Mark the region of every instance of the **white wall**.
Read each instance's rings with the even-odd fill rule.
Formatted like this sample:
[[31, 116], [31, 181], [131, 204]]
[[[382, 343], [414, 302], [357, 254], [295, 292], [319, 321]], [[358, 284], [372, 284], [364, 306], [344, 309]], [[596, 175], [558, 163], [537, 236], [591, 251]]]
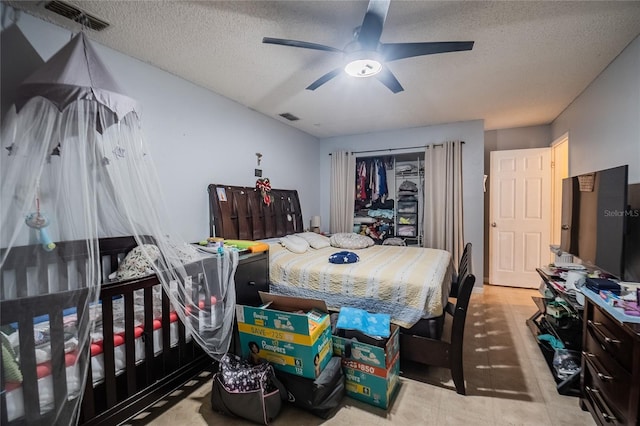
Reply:
[[[309, 224], [309, 217], [319, 211], [320, 199], [315, 196], [320, 175], [318, 139], [166, 72], [94, 42], [96, 50], [124, 91], [141, 104], [143, 128], [160, 177], [163, 192], [170, 212], [171, 226], [188, 241], [196, 241], [209, 236], [207, 184], [214, 183], [248, 186], [255, 186], [256, 151], [263, 154], [261, 166], [264, 177], [270, 178], [273, 188], [298, 189], [305, 224]], [[46, 22], [22, 13], [17, 24], [37, 53], [46, 61], [70, 39], [70, 32]], [[2, 72], [10, 66], [13, 72], [18, 61], [11, 61], [11, 55], [20, 56], [21, 51], [3, 52]], [[24, 70], [25, 79], [33, 70]]]
[[[485, 175], [490, 175], [490, 153], [493, 151], [536, 148], [548, 147], [552, 142], [550, 125], [540, 125], [527, 127], [503, 129], [485, 131], [484, 136], [485, 141], [484, 164]], [[489, 176], [487, 183], [487, 190], [484, 195], [484, 244], [485, 262], [484, 266], [485, 280], [488, 280], [489, 270], [489, 223], [491, 219], [489, 216], [490, 208], [490, 187], [489, 180], [492, 178]]]
[[[322, 139], [320, 147], [320, 201], [323, 229], [328, 230], [329, 219], [330, 181], [330, 160], [329, 153], [338, 150], [358, 151], [367, 150], [382, 150], [421, 146], [451, 140], [465, 140], [463, 151], [463, 195], [465, 240], [473, 243], [473, 272], [479, 278], [477, 287], [482, 283], [484, 261], [483, 256], [483, 201], [482, 178], [484, 171], [484, 120], [471, 121], [374, 133]], [[406, 151], [387, 151], [380, 154], [395, 154]], [[417, 151], [415, 148], [407, 151]]]
[[553, 140], [569, 132], [569, 174], [574, 175], [629, 164], [629, 183], [640, 183], [640, 35], [564, 110], [551, 125]]
[[551, 129], [550, 125], [541, 125], [537, 126], [491, 130], [485, 132], [485, 150], [486, 158], [489, 159], [491, 151], [536, 148], [545, 147], [549, 146], [552, 141], [551, 136]]
[[[639, 207], [640, 165], [640, 36], [633, 41], [627, 47], [556, 119], [552, 124], [552, 133], [554, 140], [568, 131], [569, 139], [569, 174], [575, 175], [627, 164], [629, 167], [628, 182], [634, 189], [629, 200], [633, 208]], [[640, 227], [637, 221], [630, 217], [628, 227], [631, 238], [627, 238], [625, 279], [633, 281], [640, 280], [640, 269], [637, 264], [640, 257], [639, 233]]]

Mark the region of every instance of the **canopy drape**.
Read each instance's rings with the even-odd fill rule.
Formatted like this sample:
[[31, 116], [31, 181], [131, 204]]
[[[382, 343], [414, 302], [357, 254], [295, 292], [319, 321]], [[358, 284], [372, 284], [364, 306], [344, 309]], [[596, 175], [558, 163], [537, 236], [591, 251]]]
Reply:
[[[15, 107], [7, 113], [2, 127], [1, 190], [0, 273], [4, 274], [5, 260], [15, 246], [29, 246], [35, 260], [38, 251], [47, 250], [62, 257], [64, 253], [57, 251], [55, 242], [81, 240], [86, 242], [87, 256], [74, 265], [68, 265], [68, 274], [74, 274], [74, 268], [82, 268], [84, 280], [73, 284], [79, 289], [86, 289], [88, 295], [84, 309], [79, 309], [69, 331], [77, 343], [80, 377], [85, 378], [89, 362], [90, 335], [95, 319], [91, 313], [98, 302], [103, 280], [99, 256], [99, 238], [132, 235], [140, 245], [142, 254], [160, 280], [176, 312], [193, 338], [214, 358], [222, 356], [229, 349], [235, 304], [234, 272], [238, 261], [238, 253], [226, 250], [220, 256], [203, 252], [184, 241], [167, 220], [168, 208], [163, 200], [159, 178], [140, 124], [137, 102], [123, 93], [83, 32], [76, 36], [18, 88]], [[2, 280], [2, 300], [11, 300], [25, 294], [20, 276]], [[54, 424], [75, 424], [79, 409], [59, 413]], [[206, 299], [213, 302], [212, 311], [200, 309], [199, 302]], [[42, 294], [42, 288], [27, 288], [27, 297]], [[67, 399], [80, 402], [83, 386], [78, 393], [67, 395]], [[160, 294], [154, 294], [154, 303], [160, 303]], [[190, 317], [200, 318], [196, 327]], [[56, 292], [57, 288], [48, 288], [44, 292]]]

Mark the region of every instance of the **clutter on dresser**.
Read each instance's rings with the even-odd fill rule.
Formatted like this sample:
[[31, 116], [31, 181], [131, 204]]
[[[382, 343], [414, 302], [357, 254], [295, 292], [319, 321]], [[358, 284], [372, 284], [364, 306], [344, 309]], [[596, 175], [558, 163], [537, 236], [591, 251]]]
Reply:
[[231, 240], [218, 237], [210, 237], [206, 239], [198, 242], [198, 246], [203, 250], [213, 253], [222, 254], [226, 248], [237, 251], [241, 254], [244, 253], [256, 253], [268, 251], [269, 245], [260, 241], [242, 240]]

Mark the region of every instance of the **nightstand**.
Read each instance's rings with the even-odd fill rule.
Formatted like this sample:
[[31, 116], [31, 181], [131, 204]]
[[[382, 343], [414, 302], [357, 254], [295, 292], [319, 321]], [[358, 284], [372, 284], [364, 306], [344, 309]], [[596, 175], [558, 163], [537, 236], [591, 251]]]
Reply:
[[269, 292], [269, 264], [268, 259], [269, 251], [265, 252], [244, 254], [240, 255], [238, 264], [235, 275], [236, 304], [241, 305], [259, 306], [261, 302], [258, 291]]

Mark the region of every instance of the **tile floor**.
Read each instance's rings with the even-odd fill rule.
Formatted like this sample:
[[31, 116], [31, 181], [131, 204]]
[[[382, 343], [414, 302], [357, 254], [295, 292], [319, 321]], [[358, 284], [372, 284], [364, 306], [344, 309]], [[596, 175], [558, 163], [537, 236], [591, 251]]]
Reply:
[[[525, 322], [537, 309], [530, 298], [539, 294], [536, 290], [520, 289], [485, 285], [483, 293], [473, 293], [465, 331], [465, 373], [467, 396], [456, 395], [448, 370], [400, 365], [406, 376], [400, 377], [400, 389], [390, 409], [385, 411], [346, 397], [337, 413], [330, 419], [324, 420], [292, 406], [286, 406], [274, 422], [275, 426], [292, 425], [432, 425], [595, 425], [591, 415], [579, 409], [578, 398], [558, 395], [549, 369]], [[127, 423], [131, 425], [245, 425], [250, 423], [213, 413], [210, 406], [211, 373], [203, 373], [201, 377]], [[420, 381], [406, 377], [417, 377]]]

